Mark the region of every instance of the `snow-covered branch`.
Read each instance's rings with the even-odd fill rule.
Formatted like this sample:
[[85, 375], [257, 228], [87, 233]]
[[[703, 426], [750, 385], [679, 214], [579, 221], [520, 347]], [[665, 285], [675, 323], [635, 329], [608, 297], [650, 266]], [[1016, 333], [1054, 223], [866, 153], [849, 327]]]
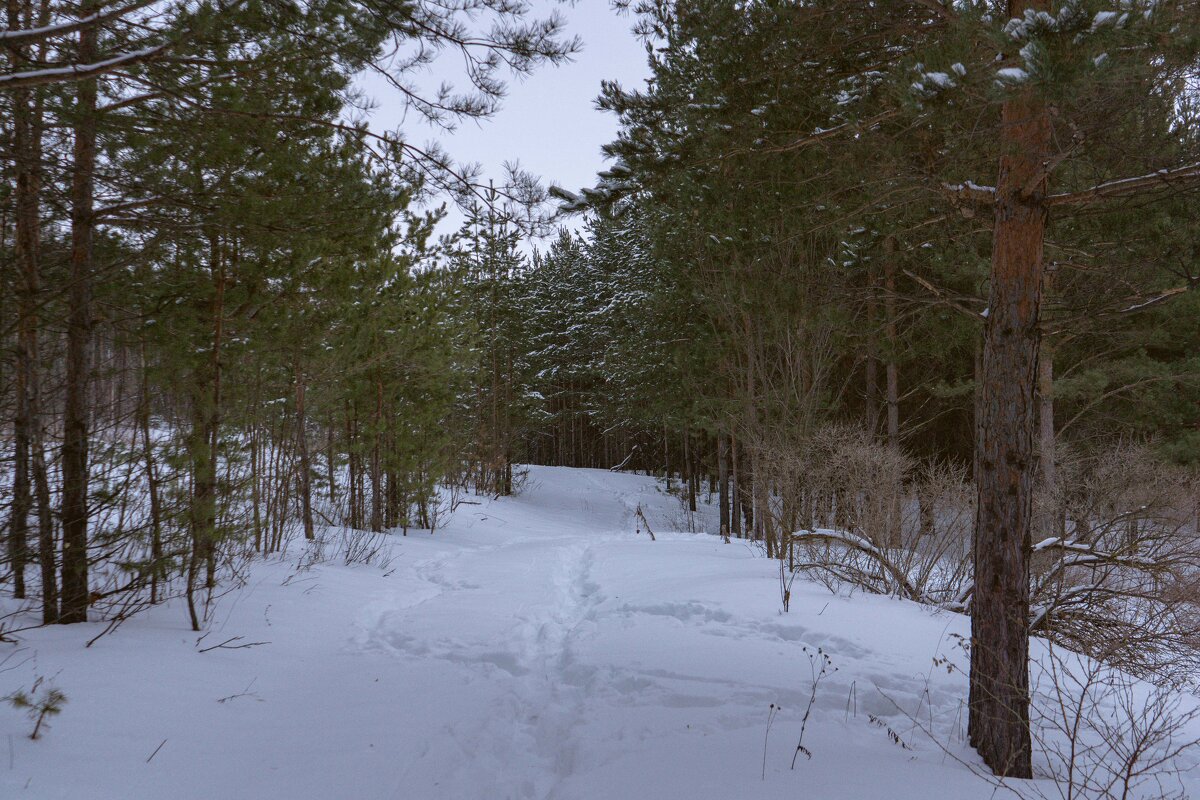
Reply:
[[843, 546], [870, 557], [894, 580], [897, 587], [906, 598], [921, 602], [929, 602], [924, 596], [911, 582], [907, 574], [892, 562], [886, 553], [866, 538], [848, 531], [828, 529], [819, 529], [814, 531], [802, 530], [792, 533], [792, 543], [803, 543], [821, 542]]
[[153, 4], [156, 0], [136, 0], [132, 3], [105, 11], [101, 11], [72, 21], [52, 24], [26, 29], [8, 29], [0, 30], [0, 44], [11, 46], [25, 45], [46, 39], [63, 36], [116, 19]]
[[995, 187], [977, 184], [971, 181], [966, 181], [962, 183], [955, 184], [943, 183], [942, 188], [957, 204], [987, 205], [994, 204], [996, 197], [996, 191]]
[[1048, 196], [1046, 202], [1050, 205], [1084, 205], [1101, 202], [1108, 199], [1128, 196], [1157, 189], [1180, 188], [1186, 189], [1200, 182], [1200, 163], [1194, 163], [1170, 169], [1164, 169], [1144, 175], [1105, 182], [1081, 191], [1055, 194]]
[[130, 66], [149, 61], [167, 52], [174, 43], [168, 42], [154, 46], [140, 49], [89, 64], [74, 64], [38, 70], [23, 71], [0, 76], [0, 91], [58, 83], [85, 80]]
[[1115, 312], [1118, 314], [1126, 314], [1135, 313], [1158, 305], [1171, 298], [1191, 290], [1200, 279], [1189, 279], [1189, 285], [1172, 288], [1146, 300], [1134, 303]]

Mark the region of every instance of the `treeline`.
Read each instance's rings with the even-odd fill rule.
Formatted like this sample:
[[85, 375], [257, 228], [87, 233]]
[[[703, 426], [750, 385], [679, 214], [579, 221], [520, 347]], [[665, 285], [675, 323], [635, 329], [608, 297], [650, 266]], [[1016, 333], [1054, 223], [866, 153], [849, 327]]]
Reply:
[[[566, 197], [568, 207], [595, 212], [584, 237], [559, 239], [533, 267], [532, 281], [549, 287], [529, 315], [540, 324], [535, 343], [572, 330], [569, 342], [533, 350], [540, 374], [565, 376], [539, 389], [589, 417], [597, 434], [615, 426], [648, 437], [639, 450], [644, 466], [681, 468], [685, 440], [697, 438], [708, 472], [716, 474], [721, 439], [782, 450], [830, 422], [854, 424], [926, 460], [973, 461], [976, 380], [988, 320], [995, 175], [1002, 155], [1001, 112], [1006, 99], [1032, 86], [1047, 94], [1055, 142], [1049, 160], [1057, 180], [1049, 197], [1037, 326], [1040, 368], [1024, 378], [1040, 383], [1038, 445], [1043, 451], [1097, 451], [1122, 438], [1153, 437], [1165, 459], [1190, 464], [1198, 455], [1197, 394], [1194, 195], [1195, 127], [1189, 90], [1195, 78], [1194, 43], [1185, 35], [1127, 65], [1101, 55], [1175, 27], [1182, 9], [1092, 25], [1101, 4], [1072, 3], [1056, 12], [1064, 25], [1019, 34], [986, 4], [931, 11], [926, 3], [898, 3], [873, 11], [835, 2], [817, 10], [778, 4], [674, 3], [642, 16], [646, 29], [668, 45], [655, 51], [649, 90], [608, 89], [601, 101], [623, 120], [622, 136], [609, 148], [618, 164], [595, 189]], [[1012, 85], [978, 62], [1019, 45], [1047, 63]], [[833, 43], [860, 34], [864, 50], [852, 57]], [[558, 416], [550, 430], [571, 430]]]
[[[1171, 513], [1152, 523], [1131, 472], [1119, 491], [1111, 479], [1137, 441], [1161, 463], [1191, 469], [1200, 455], [1196, 195], [1200, 177], [1195, 103], [1199, 52], [1196, 3], [1016, 0], [1008, 2], [678, 2], [632, 4], [647, 42], [652, 76], [644, 89], [606, 85], [599, 103], [621, 120], [611, 168], [593, 189], [556, 192], [565, 209], [593, 213], [584, 241], [560, 241], [534, 270], [553, 289], [537, 307], [549, 322], [541, 337], [568, 330], [585, 351], [558, 344], [530, 351], [544, 358], [540, 391], [556, 403], [532, 450], [559, 463], [597, 462], [596, 444], [617, 430], [639, 447], [630, 464], [683, 475], [691, 494], [699, 481], [715, 481], [725, 533], [749, 529], [771, 554], [792, 560], [798, 531], [838, 528], [835, 544], [883, 571], [953, 516], [973, 518], [947, 552], [969, 553], [968, 580], [954, 606], [972, 613], [970, 740], [999, 775], [1029, 776], [1028, 634], [1048, 610], [1030, 608], [1030, 586], [1052, 575], [1095, 605], [1061, 615], [1077, 633], [1098, 619], [1162, 619], [1098, 590], [1082, 572], [1034, 563], [1034, 542], [1054, 538], [1096, 552], [1138, 554], [1146, 530], [1190, 535], [1195, 556], [1194, 489], [1174, 494]], [[1190, 566], [1136, 594], [1140, 603], [1187, 590]], [[804, 556], [862, 578], [864, 564], [806, 546]], [[945, 500], [955, 475], [975, 485]], [[905, 576], [901, 594], [923, 596]]]
[[[118, 621], [148, 603], [183, 594], [193, 627], [200, 628], [212, 594], [249, 554], [278, 552], [295, 532], [311, 539], [324, 523], [368, 529], [435, 525], [434, 486], [512, 482], [495, 434], [498, 374], [486, 322], [473, 316], [497, 286], [498, 254], [470, 237], [498, 239], [498, 210], [517, 191], [489, 191], [436, 147], [416, 147], [400, 132], [370, 130], [358, 79], [371, 75], [391, 91], [383, 100], [443, 128], [492, 114], [504, 92], [503, 77], [564, 60], [577, 49], [555, 14], [537, 19], [525, 3], [474, 0], [464, 3], [241, 0], [65, 3], [19, 0], [8, 4], [0, 79], [0, 478], [5, 556], [0, 578], [16, 605], [4, 604], [0, 637], [31, 624], [84, 621], [91, 615]], [[492, 225], [473, 218], [467, 233], [434, 241], [432, 230], [443, 213], [416, 207], [446, 189], [485, 202]], [[467, 61], [462, 86], [423, 91], [415, 76], [441, 53]]]

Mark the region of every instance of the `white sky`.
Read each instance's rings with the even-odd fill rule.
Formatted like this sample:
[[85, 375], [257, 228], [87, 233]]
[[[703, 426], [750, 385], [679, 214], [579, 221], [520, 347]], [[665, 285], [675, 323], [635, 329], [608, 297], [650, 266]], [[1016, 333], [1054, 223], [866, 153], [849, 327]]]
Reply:
[[[617, 15], [606, 0], [581, 0], [576, 5], [540, 0], [536, 5], [558, 9], [568, 22], [567, 36], [578, 35], [583, 41], [583, 50], [570, 62], [558, 67], [543, 67], [525, 79], [508, 79], [509, 91], [498, 114], [488, 120], [463, 122], [452, 136], [436, 130], [410, 113], [403, 132], [416, 145], [438, 139], [457, 162], [480, 162], [487, 175], [501, 181], [504, 161], [519, 161], [523, 168], [541, 177], [544, 185], [557, 184], [572, 191], [595, 184], [595, 174], [606, 166], [599, 147], [615, 138], [616, 120], [612, 115], [596, 110], [594, 101], [600, 91], [601, 80], [617, 80], [625, 87], [640, 88], [648, 73], [644, 47], [631, 32], [633, 17]], [[370, 122], [375, 129], [393, 129], [401, 122], [402, 108], [384, 84], [373, 79], [364, 86], [379, 104]], [[445, 80], [465, 89], [466, 82], [454, 58], [442, 58], [431, 67], [427, 80], [430, 86]], [[441, 230], [448, 233], [460, 226], [462, 217], [453, 210]]]

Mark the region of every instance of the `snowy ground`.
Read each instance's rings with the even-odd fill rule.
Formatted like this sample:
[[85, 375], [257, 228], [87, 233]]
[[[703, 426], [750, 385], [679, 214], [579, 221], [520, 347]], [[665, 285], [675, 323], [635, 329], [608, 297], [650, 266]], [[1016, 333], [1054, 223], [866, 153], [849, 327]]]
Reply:
[[[507, 798], [875, 798], [990, 798], [994, 788], [971, 771], [975, 756], [963, 745], [965, 679], [933, 664], [937, 656], [964, 662], [953, 636], [967, 633], [966, 619], [875, 596], [836, 596], [817, 584], [795, 582], [789, 614], [781, 612], [777, 567], [743, 543], [723, 544], [717, 537], [665, 532], [679, 507], [648, 478], [599, 471], [533, 468], [523, 493], [513, 498], [462, 507], [438, 533], [398, 537], [388, 569], [327, 563], [297, 574], [294, 561], [255, 565], [247, 587], [222, 599], [203, 647], [238, 635], [259, 647], [201, 653], [179, 607], [154, 609], [84, 649], [96, 625], [34, 630], [20, 646], [0, 645], [0, 695], [43, 676], [70, 699], [41, 741], [28, 740], [29, 724], [17, 710], [0, 706], [0, 797], [86, 800], [220, 798], [454, 798], [488, 800]], [[837, 670], [821, 680], [803, 739], [810, 754], [789, 770], [813, 683], [809, 655], [821, 647]], [[657, 542], [635, 534], [634, 510], [640, 503], [655, 526]], [[770, 704], [782, 706], [767, 735]], [[1200, 777], [1184, 776], [1195, 794]]]

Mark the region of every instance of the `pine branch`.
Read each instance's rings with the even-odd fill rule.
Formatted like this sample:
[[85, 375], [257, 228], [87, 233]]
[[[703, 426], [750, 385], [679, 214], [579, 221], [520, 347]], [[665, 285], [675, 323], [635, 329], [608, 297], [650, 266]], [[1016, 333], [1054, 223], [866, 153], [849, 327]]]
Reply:
[[[193, 27], [185, 27], [172, 38], [157, 45], [117, 55], [100, 61], [87, 64], [64, 64], [37, 70], [30, 70], [0, 75], [0, 92], [29, 87], [87, 80], [118, 71], [124, 68], [156, 60], [188, 42], [197, 32]], [[229, 5], [215, 4], [215, 11], [226, 13], [246, 4], [247, 0], [233, 0]], [[131, 5], [127, 10], [134, 10]]]
[[996, 194], [996, 187], [976, 184], [970, 180], [957, 184], [942, 184], [941, 188], [948, 194], [957, 205], [990, 205], [995, 202]]
[[38, 70], [23, 71], [0, 76], [0, 91], [45, 85], [85, 80], [116, 71], [122, 68], [146, 62], [160, 56], [173, 46], [175, 42], [169, 42], [141, 49], [89, 64], [73, 64]]
[[972, 310], [931, 283], [909, 270], [903, 269], [903, 273], [915, 281], [933, 295], [939, 302], [955, 311], [968, 317], [975, 322], [982, 322], [983, 316], [979, 313]]
[[1200, 162], [1170, 169], [1164, 169], [1144, 175], [1105, 182], [1083, 191], [1054, 194], [1046, 197], [1046, 204], [1053, 206], [1067, 205], [1072, 206], [1091, 205], [1108, 199], [1128, 196], [1158, 189], [1171, 188], [1189, 188], [1200, 182]]
[[837, 137], [843, 134], [850, 134], [859, 133], [872, 128], [881, 123], [898, 115], [898, 111], [886, 111], [863, 121], [850, 121], [836, 125], [827, 129], [820, 129], [786, 144], [774, 146], [755, 148], [743, 148], [727, 152], [725, 156], [732, 156], [750, 153], [771, 154], [796, 151], [825, 140]]
[[94, 14], [69, 22], [59, 23], [26, 29], [10, 29], [0, 30], [0, 43], [9, 47], [24, 45], [55, 37], [63, 36], [116, 19], [153, 4], [156, 0], [137, 0], [129, 5]]

